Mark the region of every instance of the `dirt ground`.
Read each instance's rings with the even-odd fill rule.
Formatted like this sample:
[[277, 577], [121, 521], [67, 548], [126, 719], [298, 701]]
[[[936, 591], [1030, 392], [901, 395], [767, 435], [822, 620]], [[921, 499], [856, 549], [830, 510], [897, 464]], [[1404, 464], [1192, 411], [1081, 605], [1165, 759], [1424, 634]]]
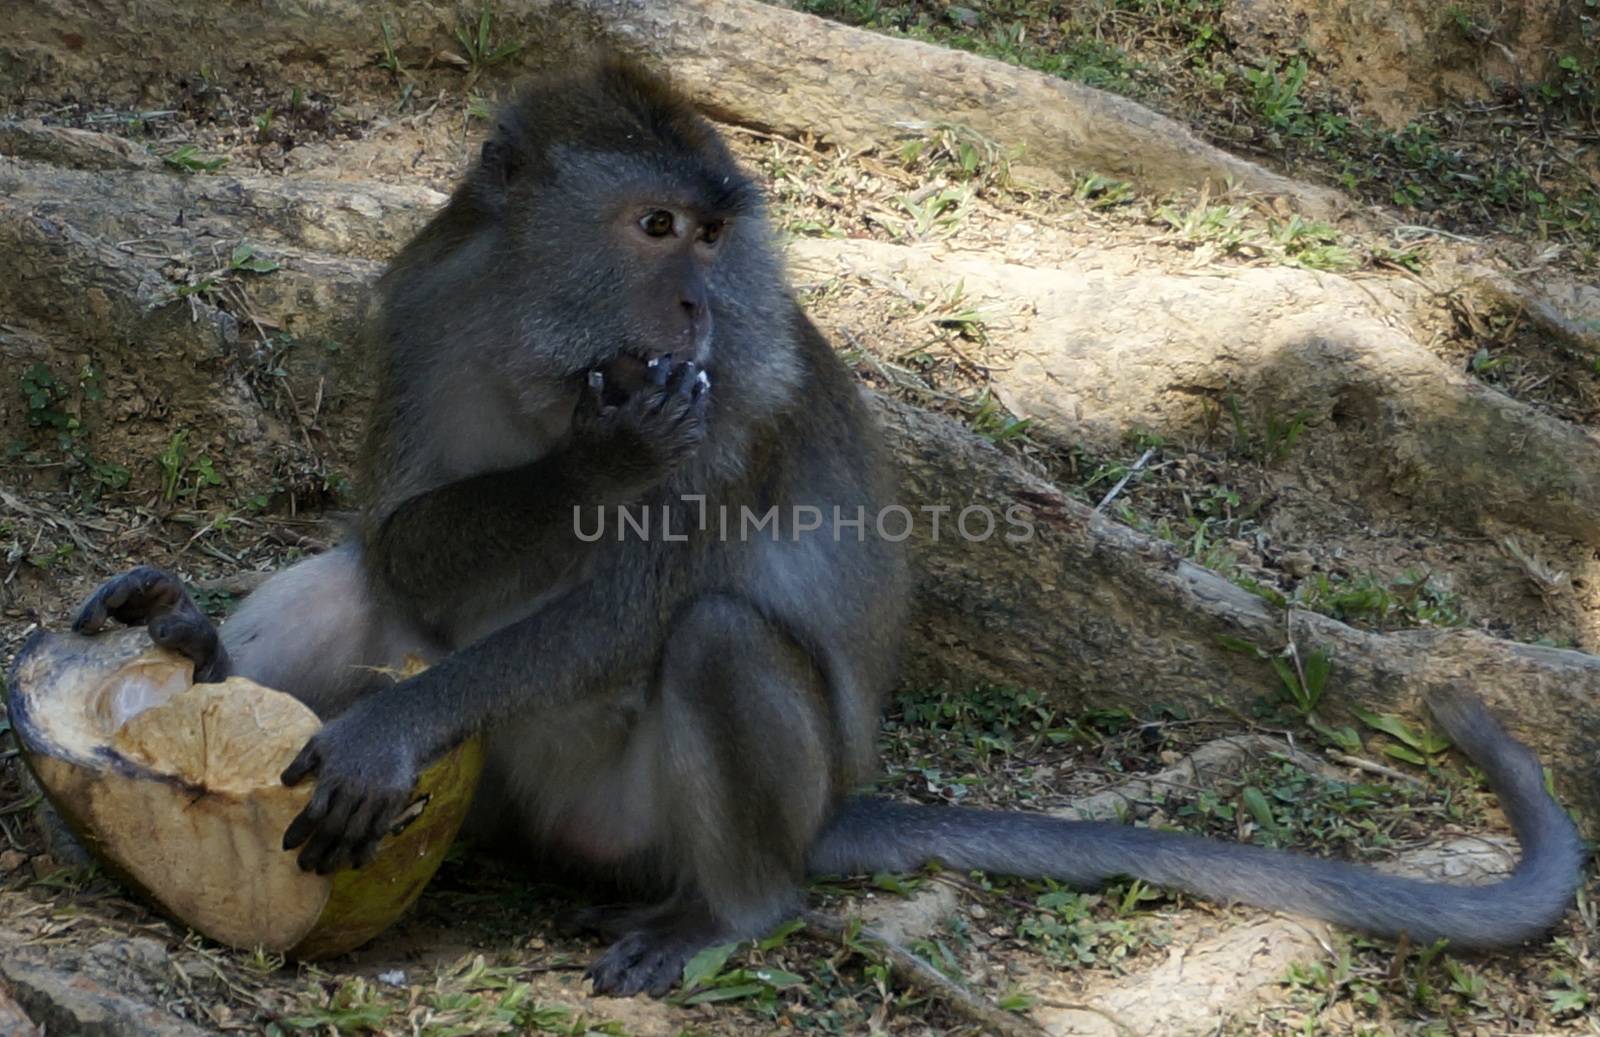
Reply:
[[[32, 818], [37, 796], [9, 747], [0, 752], [0, 940], [13, 941], [10, 993], [26, 1006], [61, 1002], [49, 970], [80, 972], [113, 993], [210, 1031], [253, 1033], [957, 1033], [981, 1027], [896, 977], [872, 944], [802, 930], [741, 950], [694, 995], [673, 1004], [588, 997], [580, 971], [598, 945], [560, 923], [577, 900], [468, 849], [454, 855], [408, 919], [365, 950], [315, 967], [219, 948], [159, 918], [98, 872], [50, 852]], [[1209, 428], [1181, 437], [1130, 432], [1124, 443], [1087, 445], [1065, 430], [1016, 421], [994, 377], [1017, 359], [1010, 337], [1030, 314], [912, 288], [894, 276], [835, 277], [800, 259], [795, 282], [808, 308], [868, 385], [967, 421], [1063, 487], [1233, 578], [1372, 629], [1467, 625], [1505, 638], [1600, 650], [1600, 582], [1595, 545], [1522, 529], [1462, 528], [1376, 484], [1369, 466], [1326, 430], [1224, 400]], [[1415, 234], [1375, 216], [1338, 226], [1311, 261], [1270, 207], [1247, 198], [1167, 199], [1088, 175], [1066, 183], [952, 132], [856, 153], [730, 126], [731, 142], [769, 189], [776, 221], [797, 247], [839, 239], [913, 245], [925, 253], [1055, 267], [1090, 254], [1143, 271], [1186, 273], [1283, 264], [1330, 270], [1374, 287], [1392, 282], [1405, 305], [1389, 310], [1438, 357], [1500, 391], [1587, 430], [1600, 414], [1600, 365], [1516, 312], [1452, 287], [1446, 272], [1474, 260], [1527, 264], [1539, 248], [1520, 236]], [[1185, 948], [1226, 935], [1249, 946], [1224, 960], [1267, 973], [1205, 1019], [1215, 1033], [1600, 1033], [1600, 889], [1591, 870], [1583, 898], [1548, 943], [1503, 956], [1466, 957], [1304, 929], [1306, 942], [1279, 951], [1257, 913], [1215, 907], [1128, 884], [1085, 896], [1030, 883], [935, 873], [815, 884], [813, 908], [886, 920], [911, 950], [992, 1002], [1058, 1032], [1153, 1032], [1102, 1008], [1135, 979], [1154, 985]], [[331, 387], [275, 373], [272, 328], [257, 322], [263, 355], [243, 377], [288, 439], [247, 464], [230, 459], [234, 430], [180, 422], [111, 361], [101, 389], [4, 386], [9, 405], [41, 416], [0, 467], [5, 657], [36, 627], [62, 628], [75, 604], [103, 578], [139, 561], [171, 567], [200, 588], [205, 606], [222, 616], [243, 589], [237, 575], [273, 569], [337, 540], [360, 410]], [[1385, 753], [1381, 736], [1353, 757], [1308, 763], [1290, 751], [1308, 738], [1265, 701], [1257, 716], [1062, 714], [1030, 689], [904, 687], [884, 729], [885, 791], [915, 799], [1064, 810], [1242, 731], [1261, 736], [1213, 783], [1145, 788], [1131, 812], [1148, 822], [1383, 862], [1449, 837], [1505, 829], [1491, 799], [1456, 762], [1418, 768]], [[93, 130], [165, 157], [174, 175], [267, 176], [449, 189], [486, 128], [481, 110], [510, 77], [400, 76], [376, 65], [356, 79], [288, 84], [255, 69], [210, 70], [145, 86], [143, 98], [35, 95], [8, 98], [4, 117]], [[248, 327], [261, 275], [240, 274], [215, 290]], [[53, 413], [94, 420], [92, 463], [66, 449]], [[166, 257], [173, 285], [196, 285], [210, 264], [194, 255]], [[136, 1032], [92, 1027], [81, 1013], [47, 1027], [48, 1034]], [[1224, 231], [1198, 231], [1188, 217], [1199, 210]], [[1555, 257], [1552, 269], [1582, 278], [1582, 264]], [[174, 428], [185, 428], [187, 453], [173, 452]], [[367, 258], [381, 262], [393, 244], [375, 242]]]

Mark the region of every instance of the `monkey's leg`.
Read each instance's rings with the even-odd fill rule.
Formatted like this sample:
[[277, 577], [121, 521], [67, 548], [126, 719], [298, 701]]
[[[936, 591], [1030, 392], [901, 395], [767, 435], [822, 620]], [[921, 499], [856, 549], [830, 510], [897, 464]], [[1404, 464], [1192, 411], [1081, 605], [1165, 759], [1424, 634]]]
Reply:
[[686, 960], [707, 945], [759, 935], [797, 906], [805, 852], [833, 802], [831, 745], [821, 675], [803, 650], [745, 603], [732, 597], [712, 596], [695, 602], [671, 628], [659, 672], [654, 762], [648, 773], [663, 813], [663, 863], [677, 890], [660, 909], [619, 938], [588, 970], [597, 992], [627, 996], [643, 990], [660, 997], [679, 979]]
[[431, 647], [400, 618], [383, 613], [371, 596], [358, 545], [347, 542], [277, 573], [254, 592], [220, 628], [221, 640], [232, 663], [232, 672], [294, 695], [325, 719], [339, 714], [358, 696], [382, 678], [374, 667], [398, 667], [407, 653], [432, 656]]

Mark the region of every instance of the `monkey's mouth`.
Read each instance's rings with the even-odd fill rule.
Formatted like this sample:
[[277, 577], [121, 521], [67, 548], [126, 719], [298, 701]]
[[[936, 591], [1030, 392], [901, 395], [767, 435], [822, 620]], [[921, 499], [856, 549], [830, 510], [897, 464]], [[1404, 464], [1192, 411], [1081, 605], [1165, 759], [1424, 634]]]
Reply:
[[604, 377], [603, 401], [608, 405], [618, 405], [642, 388], [654, 377], [658, 378], [671, 369], [684, 361], [695, 358], [684, 353], [657, 349], [633, 349], [625, 347], [613, 357], [596, 368]]

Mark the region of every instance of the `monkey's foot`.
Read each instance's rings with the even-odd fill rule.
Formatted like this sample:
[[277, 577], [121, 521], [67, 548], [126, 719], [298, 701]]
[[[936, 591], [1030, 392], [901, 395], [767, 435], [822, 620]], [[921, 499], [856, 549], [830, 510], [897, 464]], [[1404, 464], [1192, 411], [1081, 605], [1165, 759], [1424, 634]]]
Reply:
[[654, 997], [664, 997], [681, 978], [684, 965], [698, 951], [717, 942], [720, 934], [714, 925], [675, 914], [626, 933], [596, 959], [585, 974], [593, 983], [593, 993], [625, 997], [645, 992]]

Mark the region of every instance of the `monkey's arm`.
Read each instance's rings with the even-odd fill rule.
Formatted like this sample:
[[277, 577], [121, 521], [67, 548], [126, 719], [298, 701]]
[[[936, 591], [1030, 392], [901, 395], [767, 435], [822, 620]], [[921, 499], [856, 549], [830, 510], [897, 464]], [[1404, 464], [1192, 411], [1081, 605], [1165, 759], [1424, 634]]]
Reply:
[[327, 874], [348, 862], [361, 866], [411, 799], [416, 775], [424, 765], [500, 717], [537, 711], [555, 716], [559, 707], [614, 688], [618, 674], [646, 669], [661, 621], [658, 599], [648, 575], [625, 566], [610, 571], [617, 577], [578, 585], [536, 612], [451, 655], [420, 674], [359, 699], [311, 738], [282, 776], [289, 786], [315, 775], [317, 786], [309, 803], [284, 834], [285, 849], [302, 846], [301, 866]]
[[629, 503], [659, 483], [702, 438], [708, 382], [693, 362], [652, 367], [646, 384], [619, 405], [606, 404], [604, 376], [595, 371], [575, 415], [572, 440], [551, 454], [519, 467], [472, 476], [419, 494], [370, 524], [364, 538], [367, 557], [382, 585], [432, 627], [447, 618], [469, 599], [481, 596], [483, 578], [516, 579], [515, 592], [525, 600], [549, 589], [578, 565], [586, 545], [575, 534], [576, 509]]
[[575, 508], [624, 502], [615, 491], [620, 481], [595, 478], [581, 452], [568, 448], [518, 468], [486, 473], [451, 483], [412, 498], [367, 530], [363, 544], [370, 567], [388, 593], [409, 604], [419, 619], [431, 627], [480, 592], [484, 579], [512, 577], [527, 588], [549, 588], [577, 565], [584, 544], [574, 533]]

